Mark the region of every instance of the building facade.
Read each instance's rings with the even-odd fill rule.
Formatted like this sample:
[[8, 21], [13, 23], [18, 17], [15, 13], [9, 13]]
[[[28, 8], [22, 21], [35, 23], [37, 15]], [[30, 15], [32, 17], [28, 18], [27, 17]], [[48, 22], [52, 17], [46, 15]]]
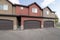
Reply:
[[27, 6], [22, 5], [18, 4], [13, 4], [8, 0], [1, 0], [0, 3], [0, 29], [3, 30], [17, 30], [18, 28], [22, 30], [25, 29], [33, 29], [47, 27], [54, 27], [55, 23], [54, 22], [55, 18], [56, 20], [55, 16], [55, 12], [51, 11], [52, 10], [48, 7], [47, 7], [43, 9], [41, 9], [41, 7], [36, 3], [35, 2]]
[[7, 0], [0, 0], [0, 29], [3, 30], [10, 30], [11, 29], [16, 30], [17, 28], [17, 19], [14, 15], [13, 17], [14, 9], [11, 3]]
[[54, 27], [55, 25], [55, 16], [56, 18], [55, 14], [56, 15], [54, 11], [53, 11], [48, 7], [47, 7], [43, 9], [43, 17], [48, 17], [44, 19], [43, 20], [43, 26], [46, 27]]

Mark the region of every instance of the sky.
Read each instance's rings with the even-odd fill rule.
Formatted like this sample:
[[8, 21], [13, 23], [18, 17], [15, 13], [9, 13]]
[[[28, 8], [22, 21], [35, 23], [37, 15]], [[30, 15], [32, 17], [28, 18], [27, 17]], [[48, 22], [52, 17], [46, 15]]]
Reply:
[[58, 16], [59, 20], [60, 23], [60, 0], [11, 0], [10, 1], [14, 3], [12, 4], [17, 4], [28, 5], [34, 2], [35, 2], [40, 6], [42, 7], [40, 8], [46, 8], [44, 7], [49, 6], [51, 10], [57, 12], [55, 14]]

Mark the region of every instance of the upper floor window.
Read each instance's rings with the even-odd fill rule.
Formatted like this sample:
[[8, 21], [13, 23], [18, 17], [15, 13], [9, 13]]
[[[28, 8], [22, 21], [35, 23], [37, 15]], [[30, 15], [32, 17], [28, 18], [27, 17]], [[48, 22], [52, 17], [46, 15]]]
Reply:
[[3, 7], [0, 3], [0, 10], [4, 9], [3, 8]]
[[21, 10], [25, 9], [22, 7], [21, 7], [20, 6]]
[[8, 5], [0, 5], [0, 10], [8, 10]]
[[37, 11], [37, 8], [32, 8], [32, 12], [35, 13], [37, 13], [38, 9]]
[[46, 11], [47, 15], [49, 14], [49, 11]]
[[8, 5], [3, 5], [3, 10], [8, 10]]
[[54, 14], [53, 12], [52, 14]]

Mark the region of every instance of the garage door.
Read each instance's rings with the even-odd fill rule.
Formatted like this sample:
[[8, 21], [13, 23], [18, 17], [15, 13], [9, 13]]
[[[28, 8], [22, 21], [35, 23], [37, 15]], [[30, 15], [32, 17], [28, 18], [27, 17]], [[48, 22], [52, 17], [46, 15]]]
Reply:
[[45, 21], [44, 23], [44, 27], [47, 27], [45, 28], [50, 27], [54, 27], [54, 22], [52, 21]]
[[0, 30], [9, 30], [13, 29], [13, 22], [12, 21], [4, 20], [0, 20]]
[[24, 29], [29, 29], [36, 28], [40, 28], [41, 26], [41, 22], [39, 21], [25, 21], [24, 24]]

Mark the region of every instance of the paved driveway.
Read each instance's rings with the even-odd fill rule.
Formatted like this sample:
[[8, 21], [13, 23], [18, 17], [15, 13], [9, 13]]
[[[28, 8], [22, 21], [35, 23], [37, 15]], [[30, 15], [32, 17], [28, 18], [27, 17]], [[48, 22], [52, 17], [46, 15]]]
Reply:
[[21, 31], [0, 31], [0, 40], [60, 40], [60, 29], [56, 28], [46, 28], [42, 29], [34, 29]]

